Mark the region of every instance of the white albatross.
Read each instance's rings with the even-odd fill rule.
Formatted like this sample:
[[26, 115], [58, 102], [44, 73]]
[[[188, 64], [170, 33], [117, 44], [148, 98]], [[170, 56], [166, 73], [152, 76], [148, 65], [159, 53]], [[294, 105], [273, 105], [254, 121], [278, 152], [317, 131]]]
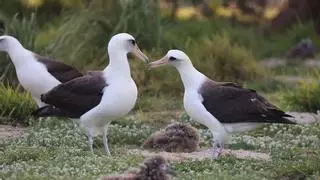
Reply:
[[108, 44], [109, 64], [103, 71], [94, 73], [94, 75], [86, 75], [61, 84], [41, 96], [41, 100], [52, 106], [47, 106], [38, 110], [37, 116], [53, 116], [75, 118], [80, 118], [80, 128], [84, 129], [88, 134], [88, 144], [91, 152], [93, 153], [93, 136], [99, 135], [103, 134], [103, 141], [106, 153], [110, 155], [107, 138], [107, 129], [110, 122], [127, 114], [132, 110], [136, 102], [138, 90], [135, 83], [131, 76], [130, 68], [127, 56], [128, 53], [132, 53], [142, 60], [148, 63], [148, 58], [139, 49], [134, 38], [130, 35], [126, 33], [120, 33], [112, 37]]
[[163, 65], [168, 64], [174, 66], [178, 71], [182, 80], [185, 89], [184, 96], [184, 107], [186, 111], [191, 118], [208, 127], [214, 137], [213, 154], [214, 157], [218, 157], [222, 152], [224, 143], [227, 139], [229, 134], [233, 133], [249, 131], [264, 123], [273, 123], [296, 124], [287, 118], [293, 117], [271, 104], [254, 90], [244, 88], [234, 83], [228, 82], [214, 82], [196, 69], [187, 55], [183, 52], [179, 50], [170, 50], [163, 58], [157, 61], [150, 63], [150, 68], [154, 68]]
[[48, 92], [51, 89], [61, 83], [63, 83], [71, 80], [82, 75], [78, 70], [70, 66], [58, 61], [44, 57], [40, 56], [29, 50], [24, 48], [20, 42], [15, 38], [11, 36], [3, 35], [5, 36], [0, 36], [0, 51], [7, 52], [10, 58], [14, 65], [19, 83], [20, 83], [23, 88], [30, 93], [33, 98], [38, 106], [38, 107], [42, 107], [46, 105], [45, 103], [41, 102], [40, 98], [41, 94]]

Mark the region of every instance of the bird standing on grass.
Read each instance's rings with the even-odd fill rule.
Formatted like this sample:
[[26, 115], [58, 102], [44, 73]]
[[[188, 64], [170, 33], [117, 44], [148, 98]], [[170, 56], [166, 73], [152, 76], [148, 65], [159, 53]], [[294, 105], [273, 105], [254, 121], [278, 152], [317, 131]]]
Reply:
[[245, 132], [256, 128], [263, 123], [272, 123], [295, 124], [295, 123], [288, 119], [292, 117], [270, 103], [255, 91], [250, 89], [244, 88], [234, 83], [228, 82], [217, 82], [210, 79], [195, 68], [187, 55], [183, 52], [179, 50], [170, 50], [163, 58], [157, 61], [150, 63], [150, 68], [155, 68], [162, 65], [168, 64], [174, 66], [178, 71], [182, 80], [185, 89], [184, 98], [184, 108], [191, 118], [208, 127], [214, 137], [213, 156], [217, 157], [221, 155], [224, 143], [230, 133]]
[[55, 87], [47, 93], [41, 95], [41, 101], [50, 105], [40, 109], [37, 112], [37, 116], [53, 116], [75, 118], [80, 118], [80, 128], [84, 129], [88, 135], [88, 144], [91, 151], [93, 154], [93, 136], [102, 134], [106, 153], [110, 155], [107, 139], [107, 130], [110, 122], [125, 115], [131, 111], [136, 102], [138, 90], [135, 83], [131, 76], [130, 68], [127, 56], [128, 53], [132, 53], [145, 62], [148, 62], [148, 58], [141, 52], [136, 43], [135, 38], [126, 33], [121, 33], [112, 37], [108, 44], [109, 64], [102, 72], [96, 72], [92, 75], [86, 75], [61, 84]]
[[168, 174], [174, 175], [175, 176], [176, 174], [170, 167], [162, 156], [157, 155], [157, 156], [150, 157], [145, 159], [140, 167], [140, 169], [132, 169], [128, 171], [124, 174], [126, 175], [105, 176], [102, 177], [101, 180], [169, 180], [171, 179], [169, 175]]

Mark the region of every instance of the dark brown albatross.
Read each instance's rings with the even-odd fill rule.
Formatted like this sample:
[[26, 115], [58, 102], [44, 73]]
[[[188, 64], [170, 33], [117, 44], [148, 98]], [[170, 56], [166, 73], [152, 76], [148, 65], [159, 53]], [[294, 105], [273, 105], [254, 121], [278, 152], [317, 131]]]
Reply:
[[216, 82], [211, 80], [203, 74], [194, 68], [190, 59], [184, 52], [177, 50], [170, 50], [163, 58], [150, 64], [151, 68], [153, 68], [167, 64], [174, 66], [178, 70], [185, 88], [184, 99], [184, 108], [191, 118], [201, 123], [209, 128], [215, 139], [214, 144], [214, 156], [217, 157], [221, 154], [224, 142], [230, 133], [242, 132], [251, 130], [264, 123], [274, 123], [295, 124], [287, 118], [292, 117], [270, 103], [255, 91], [250, 89], [244, 88], [234, 83], [228, 82]]

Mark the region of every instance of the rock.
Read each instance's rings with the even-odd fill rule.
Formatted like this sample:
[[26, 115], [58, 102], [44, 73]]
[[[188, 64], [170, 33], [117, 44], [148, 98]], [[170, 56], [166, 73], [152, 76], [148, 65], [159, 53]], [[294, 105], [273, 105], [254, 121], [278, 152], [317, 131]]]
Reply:
[[293, 47], [292, 47], [286, 52], [285, 57], [288, 58], [294, 58], [303, 59], [314, 58], [315, 56], [315, 48], [313, 44], [311, 39], [309, 38], [305, 38], [307, 39], [303, 39]]

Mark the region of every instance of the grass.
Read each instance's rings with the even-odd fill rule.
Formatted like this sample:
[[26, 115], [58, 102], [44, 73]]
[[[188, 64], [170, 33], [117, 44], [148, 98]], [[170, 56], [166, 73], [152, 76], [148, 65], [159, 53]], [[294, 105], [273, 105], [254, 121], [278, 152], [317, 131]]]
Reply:
[[283, 99], [285, 104], [286, 104], [292, 109], [300, 111], [315, 112], [317, 112], [320, 108], [320, 98], [318, 97], [320, 94], [320, 85], [318, 81], [313, 81], [311, 82], [303, 82], [299, 83], [299, 86], [292, 91], [292, 90], [285, 95], [284, 95]]
[[26, 120], [29, 115], [35, 108], [36, 107], [34, 102], [32, 98], [29, 94], [25, 92], [21, 92], [20, 87], [14, 88], [8, 85], [4, 85], [2, 82], [0, 85], [0, 117], [10, 117], [10, 119], [5, 118], [1, 118], [0, 122], [1, 124], [6, 123], [16, 123], [25, 124], [29, 121]]
[[[112, 156], [108, 157], [104, 153], [102, 141], [101, 137], [95, 138], [94, 145], [95, 156], [88, 151], [86, 136], [68, 120], [48, 119], [31, 120], [31, 126], [28, 127], [24, 136], [8, 140], [0, 145], [0, 164], [2, 164], [0, 174], [0, 178], [5, 179], [96, 179], [102, 175], [122, 173], [130, 167], [137, 167], [139, 163], [143, 160], [142, 156], [128, 153], [132, 149], [138, 149], [142, 142], [149, 135], [160, 128], [163, 125], [148, 124], [140, 125], [139, 119], [129, 118], [124, 121], [132, 121], [130, 125], [124, 126], [116, 122], [112, 124], [108, 135]], [[250, 133], [242, 134], [235, 136], [231, 143], [231, 149], [238, 149], [238, 144], [243, 144], [251, 150], [266, 152], [270, 152], [271, 157], [271, 161], [243, 159], [239, 159], [233, 156], [225, 156], [218, 160], [212, 160], [208, 159], [200, 161], [194, 160], [189, 160], [181, 162], [171, 162], [173, 168], [177, 171], [178, 175], [177, 179], [202, 179], [215, 176], [215, 179], [283, 179], [303, 176], [311, 179], [320, 177], [320, 172], [317, 165], [319, 161], [320, 153], [319, 148], [320, 124], [314, 124], [310, 125], [298, 125], [294, 126], [278, 125], [268, 125], [263, 128]], [[207, 129], [199, 126], [198, 129], [204, 142], [201, 146], [204, 148], [211, 146], [211, 136]]]

